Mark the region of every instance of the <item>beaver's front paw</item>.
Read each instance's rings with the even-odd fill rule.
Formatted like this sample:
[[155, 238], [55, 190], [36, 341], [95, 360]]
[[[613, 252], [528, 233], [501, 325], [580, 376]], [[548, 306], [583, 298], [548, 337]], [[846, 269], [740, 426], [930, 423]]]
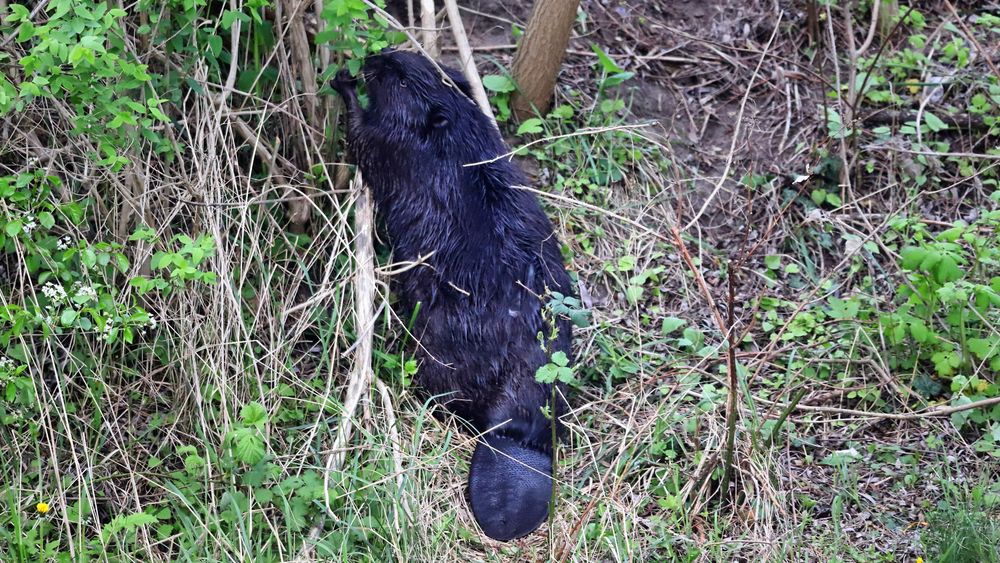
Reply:
[[331, 87], [346, 100], [347, 99], [352, 99], [355, 95], [355, 87], [358, 80], [350, 74], [349, 70], [345, 68], [338, 71], [331, 83]]

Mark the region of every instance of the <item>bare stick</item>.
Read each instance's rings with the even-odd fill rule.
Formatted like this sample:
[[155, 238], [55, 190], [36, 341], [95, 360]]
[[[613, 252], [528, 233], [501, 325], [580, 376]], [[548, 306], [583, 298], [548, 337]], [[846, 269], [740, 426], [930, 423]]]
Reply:
[[[401, 443], [391, 396], [390, 390], [378, 377], [374, 381], [382, 402], [388, 434], [388, 438], [391, 448], [396, 478], [397, 493], [407, 518], [412, 519], [414, 514], [404, 490], [405, 474], [400, 447]], [[401, 531], [398, 512], [394, 510], [395, 526], [397, 531]]]
[[488, 115], [495, 126], [495, 117], [490, 106], [485, 90], [479, 77], [458, 7], [455, 0], [445, 0], [445, 3], [461, 61], [463, 73], [469, 82], [475, 99], [483, 112]]
[[734, 315], [735, 301], [735, 282], [734, 277], [739, 271], [739, 261], [730, 261], [727, 276], [728, 293], [727, 300], [726, 336], [728, 344], [727, 349], [728, 392], [727, 399], [726, 426], [726, 446], [724, 456], [724, 472], [720, 492], [723, 498], [728, 495], [729, 484], [732, 477], [735, 452], [735, 438], [738, 413], [738, 382], [735, 351], [737, 344], [734, 327], [735, 319]]
[[436, 58], [439, 54], [438, 39], [438, 33], [436, 28], [436, 24], [434, 0], [421, 0], [421, 23], [423, 40], [423, 44], [426, 51], [432, 58]]
[[329, 476], [333, 471], [343, 466], [345, 447], [351, 436], [354, 413], [362, 397], [369, 388], [372, 375], [371, 360], [373, 323], [373, 301], [375, 289], [372, 228], [373, 220], [373, 205], [370, 193], [364, 189], [360, 172], [353, 179], [351, 188], [357, 195], [355, 210], [355, 231], [354, 250], [357, 268], [354, 283], [355, 326], [358, 342], [337, 435], [331, 453], [328, 458], [324, 477], [325, 485], [329, 491]]
[[[934, 417], [948, 416], [957, 412], [962, 412], [968, 410], [989, 407], [1000, 403], [1000, 397], [992, 397], [960, 405], [950, 406], [941, 406], [926, 410], [909, 413], [885, 413], [866, 411], [836, 407], [829, 407], [797, 404], [784, 406], [787, 408], [792, 408], [796, 410], [848, 415], [864, 417], [897, 420], [911, 420]], [[779, 404], [759, 398], [762, 403], [771, 404]]]

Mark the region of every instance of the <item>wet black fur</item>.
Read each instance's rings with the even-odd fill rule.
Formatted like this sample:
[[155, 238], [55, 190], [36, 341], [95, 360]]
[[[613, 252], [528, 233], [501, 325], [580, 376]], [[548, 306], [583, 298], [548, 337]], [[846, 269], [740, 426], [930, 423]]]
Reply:
[[[473, 424], [490, 445], [535, 469], [515, 466], [481, 442], [474, 457], [470, 474], [470, 494], [477, 519], [486, 532], [497, 539], [510, 539], [530, 532], [544, 520], [551, 480], [545, 473], [551, 475], [551, 422], [541, 410], [550, 402], [552, 387], [535, 382], [536, 369], [550, 360], [536, 336], [552, 332], [541, 316], [546, 292], [573, 293], [551, 224], [532, 193], [511, 187], [528, 184], [522, 172], [505, 157], [486, 164], [465, 165], [492, 159], [509, 152], [496, 129], [472, 101], [467, 83], [456, 70], [444, 68], [454, 86], [446, 83], [433, 63], [414, 53], [393, 51], [367, 58], [362, 73], [369, 102], [364, 110], [358, 105], [354, 80], [343, 70], [332, 84], [347, 103], [349, 148], [375, 198], [377, 216], [389, 239], [395, 261], [416, 261], [426, 256], [422, 264], [393, 277], [394, 288], [400, 299], [400, 317], [406, 320], [419, 302], [420, 308], [411, 332], [419, 343], [415, 351], [420, 364], [416, 383], [450, 410]], [[547, 344], [549, 351], [571, 352], [571, 325], [566, 319], [557, 319], [558, 338]], [[554, 409], [560, 415], [566, 407], [560, 399]]]

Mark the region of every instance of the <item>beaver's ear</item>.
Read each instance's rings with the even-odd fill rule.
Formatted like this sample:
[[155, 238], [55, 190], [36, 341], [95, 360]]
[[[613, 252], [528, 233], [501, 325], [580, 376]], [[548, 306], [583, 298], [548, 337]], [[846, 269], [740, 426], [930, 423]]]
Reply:
[[443, 67], [444, 70], [448, 77], [452, 80], [462, 93], [470, 99], [474, 101], [470, 83], [468, 81], [461, 72], [458, 71], [449, 67]]
[[439, 129], [447, 127], [450, 124], [451, 120], [446, 109], [440, 106], [433, 106], [428, 115], [426, 126], [428, 130]]

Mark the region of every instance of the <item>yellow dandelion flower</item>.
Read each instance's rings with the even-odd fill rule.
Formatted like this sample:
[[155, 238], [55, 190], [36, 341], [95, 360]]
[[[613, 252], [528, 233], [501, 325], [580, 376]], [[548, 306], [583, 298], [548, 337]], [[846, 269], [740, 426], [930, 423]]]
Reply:
[[36, 504], [36, 511], [39, 513], [43, 514], [47, 513], [50, 509], [50, 505], [44, 502], [40, 502]]
[[915, 95], [920, 91], [922, 85], [918, 79], [908, 79], [904, 82], [908, 85], [907, 86], [909, 93]]
[[923, 561], [922, 557], [918, 556], [916, 559], [915, 563], [923, 563]]

